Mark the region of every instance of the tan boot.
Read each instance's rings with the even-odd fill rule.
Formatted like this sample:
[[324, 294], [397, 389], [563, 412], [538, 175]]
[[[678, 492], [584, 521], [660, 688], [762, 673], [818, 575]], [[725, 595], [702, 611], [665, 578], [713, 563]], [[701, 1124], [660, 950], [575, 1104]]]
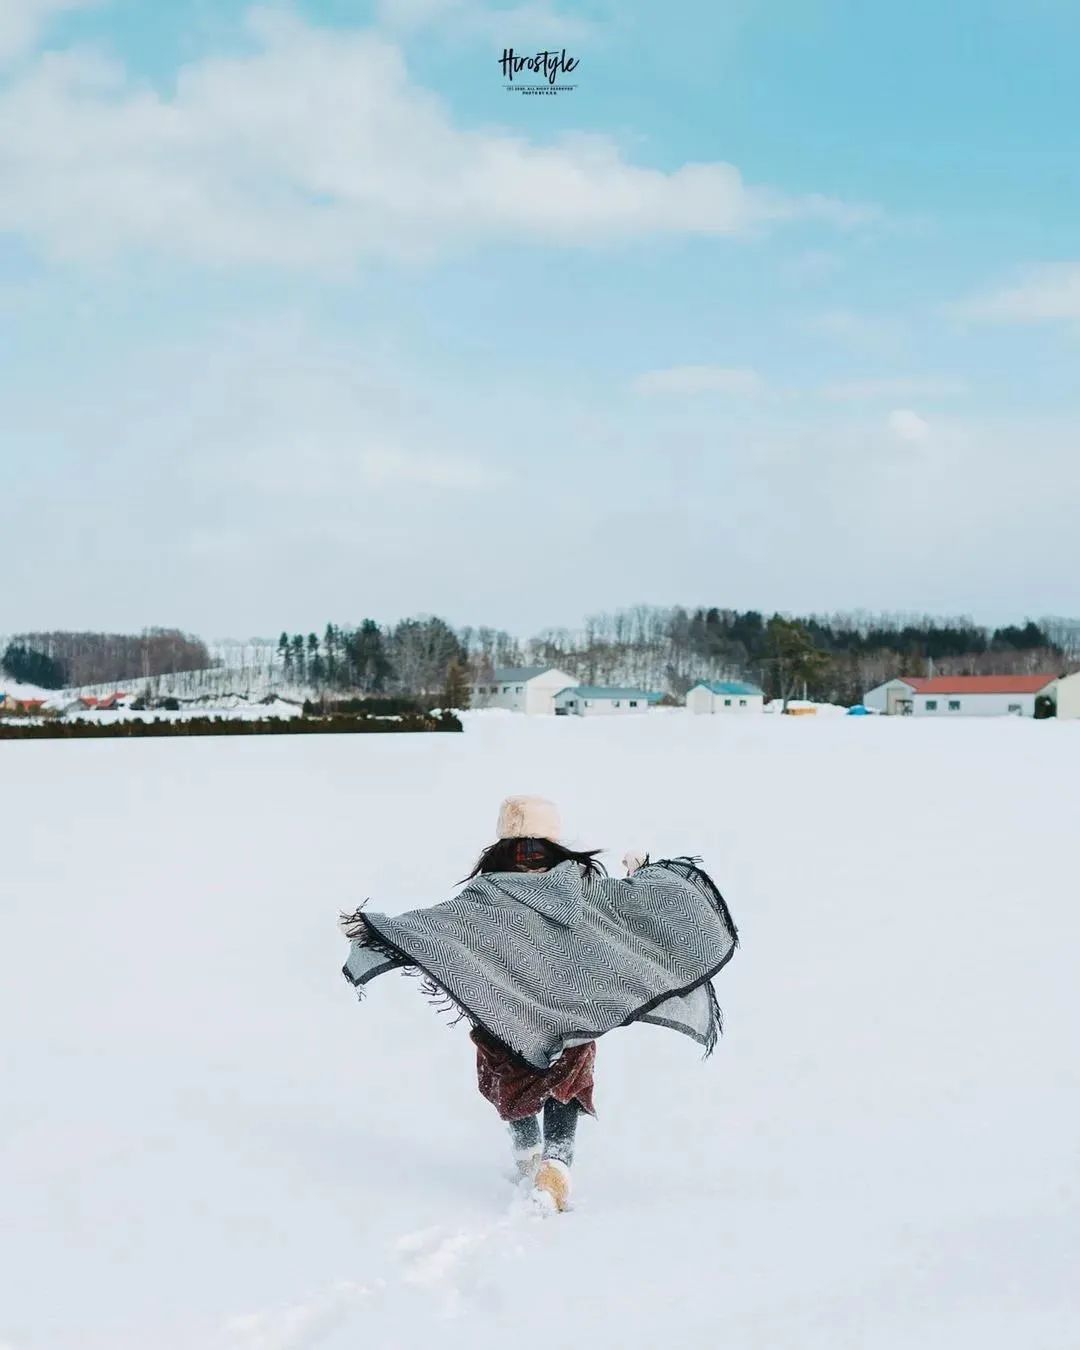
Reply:
[[569, 1169], [563, 1162], [544, 1158], [537, 1173], [534, 1185], [534, 1196], [547, 1206], [553, 1207], [557, 1212], [565, 1212], [569, 1207], [571, 1192], [571, 1177]]

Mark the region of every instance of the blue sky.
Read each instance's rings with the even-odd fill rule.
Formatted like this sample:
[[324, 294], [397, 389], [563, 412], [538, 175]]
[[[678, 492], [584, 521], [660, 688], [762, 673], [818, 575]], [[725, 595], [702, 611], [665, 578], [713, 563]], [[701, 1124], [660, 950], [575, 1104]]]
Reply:
[[[417, 0], [244, 5], [228, 0], [6, 0], [0, 15], [0, 436], [6, 483], [0, 502], [1, 628], [177, 624], [210, 635], [250, 635], [422, 611], [529, 632], [621, 604], [683, 602], [819, 611], [862, 608], [1003, 617], [1076, 612], [1080, 321], [1078, 7], [1060, 0], [883, 6], [816, 0], [675, 5]], [[573, 92], [533, 98], [505, 91], [497, 62], [504, 48], [566, 47], [579, 61]]]

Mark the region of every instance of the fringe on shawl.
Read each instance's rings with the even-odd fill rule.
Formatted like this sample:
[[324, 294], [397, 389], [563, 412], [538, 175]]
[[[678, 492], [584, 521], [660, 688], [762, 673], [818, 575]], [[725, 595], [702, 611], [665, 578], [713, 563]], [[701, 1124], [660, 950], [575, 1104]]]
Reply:
[[723, 1018], [712, 979], [706, 981], [706, 987], [710, 1008], [710, 1024], [705, 1045], [703, 1058], [708, 1059], [713, 1053], [723, 1032]]
[[368, 938], [370, 931], [362, 911], [370, 902], [370, 898], [366, 899], [351, 913], [341, 912], [339, 918], [339, 925], [347, 937], [354, 941], [358, 941], [363, 945], [369, 945]]
[[[374, 929], [362, 911], [369, 901], [365, 900], [353, 913], [341, 915], [343, 933], [353, 941], [382, 955], [405, 976], [419, 980], [421, 994], [439, 1014], [450, 1017], [449, 1027], [453, 1028], [463, 1021], [478, 1025], [477, 1018], [434, 979], [432, 975]], [[363, 986], [353, 985], [358, 997], [363, 1000], [365, 993]], [[353, 984], [346, 967], [342, 974]]]
[[[726, 902], [711, 876], [704, 870], [702, 858], [686, 856], [670, 859], [665, 859], [650, 865], [665, 867], [681, 872], [688, 880], [692, 880], [706, 893], [724, 924], [732, 934], [733, 949], [740, 945], [738, 931]], [[706, 1060], [712, 1055], [723, 1032], [723, 1018], [712, 977], [704, 981], [707, 991], [710, 1009], [710, 1022], [703, 1056]]]

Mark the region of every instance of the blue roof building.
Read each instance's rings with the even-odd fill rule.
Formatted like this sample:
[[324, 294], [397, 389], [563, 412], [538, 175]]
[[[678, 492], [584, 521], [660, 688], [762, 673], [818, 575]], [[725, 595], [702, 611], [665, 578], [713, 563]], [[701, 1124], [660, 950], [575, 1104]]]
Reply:
[[554, 700], [554, 710], [557, 715], [583, 716], [601, 714], [624, 714], [645, 712], [662, 700], [663, 693], [623, 687], [570, 686], [557, 693]]
[[733, 680], [703, 681], [694, 685], [687, 694], [686, 704], [691, 713], [712, 714], [724, 712], [761, 712], [764, 708], [764, 692], [760, 687], [745, 681]]

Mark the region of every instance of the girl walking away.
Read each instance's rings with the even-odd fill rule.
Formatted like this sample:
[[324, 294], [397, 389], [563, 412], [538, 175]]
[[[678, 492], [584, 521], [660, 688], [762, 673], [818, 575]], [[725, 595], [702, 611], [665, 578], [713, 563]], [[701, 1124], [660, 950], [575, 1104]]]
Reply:
[[568, 1209], [576, 1129], [581, 1113], [594, 1115], [593, 1080], [597, 1037], [639, 1020], [687, 1034], [711, 1054], [721, 1029], [712, 979], [734, 954], [738, 934], [721, 894], [695, 858], [678, 858], [653, 863], [637, 854], [626, 855], [626, 880], [608, 878], [595, 851], [576, 852], [559, 842], [559, 818], [554, 804], [535, 797], [508, 798], [500, 809], [496, 842], [484, 851], [464, 887], [454, 899], [394, 917], [358, 910], [340, 921], [352, 947], [343, 974], [358, 991], [391, 968], [422, 975], [425, 992], [440, 1006], [457, 1010], [473, 1027], [479, 1089], [509, 1125], [518, 1175], [531, 1183], [534, 1196], [546, 1209]]

